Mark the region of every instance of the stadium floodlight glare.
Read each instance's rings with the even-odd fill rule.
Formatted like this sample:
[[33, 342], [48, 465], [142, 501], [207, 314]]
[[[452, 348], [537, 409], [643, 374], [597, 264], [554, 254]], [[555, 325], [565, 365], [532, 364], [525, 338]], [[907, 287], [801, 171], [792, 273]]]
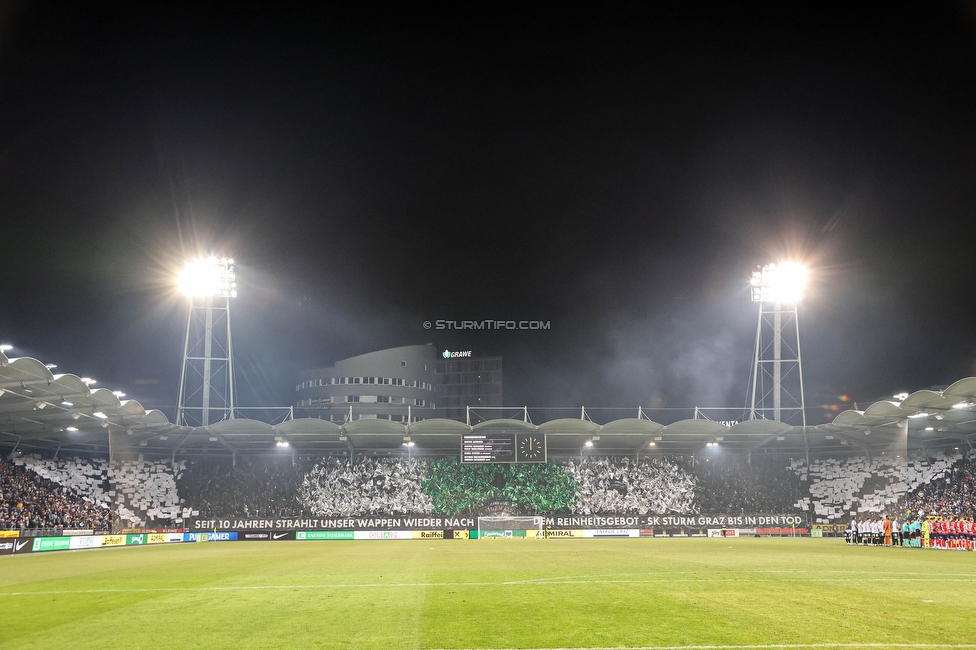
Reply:
[[807, 269], [801, 264], [789, 261], [763, 266], [760, 271], [753, 272], [751, 282], [751, 293], [753, 302], [785, 303], [795, 303], [801, 301], [809, 273]]
[[192, 426], [207, 426], [212, 422], [235, 419], [235, 397], [230, 312], [231, 299], [238, 296], [234, 259], [227, 256], [219, 257], [213, 255], [188, 261], [175, 280], [179, 291], [190, 299], [176, 416], [176, 424]]
[[93, 385], [97, 383], [97, 381], [96, 380], [89, 377], [81, 377], [80, 380], [83, 383], [87, 386]]
[[78, 430], [78, 428], [73, 426], [68, 426], [67, 428], [66, 426], [66, 431], [71, 432], [77, 432]]
[[233, 264], [234, 260], [230, 258], [211, 256], [190, 261], [178, 275], [177, 284], [183, 294], [190, 297], [210, 297], [237, 298], [236, 276]]
[[908, 416], [911, 419], [924, 418], [929, 417], [930, 413], [922, 411]]
[[5, 352], [10, 350], [14, 347], [13, 346], [9, 344], [0, 344], [0, 352]]

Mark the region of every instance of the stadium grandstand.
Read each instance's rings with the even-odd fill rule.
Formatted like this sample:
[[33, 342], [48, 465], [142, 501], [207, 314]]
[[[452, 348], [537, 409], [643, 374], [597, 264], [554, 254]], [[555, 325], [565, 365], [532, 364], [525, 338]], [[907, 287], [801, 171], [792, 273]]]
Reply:
[[0, 528], [105, 528], [185, 525], [192, 520], [222, 517], [259, 518], [391, 515], [569, 514], [793, 514], [810, 523], [837, 523], [859, 513], [924, 512], [968, 516], [973, 515], [971, 438], [976, 434], [973, 412], [976, 378], [962, 379], [941, 392], [924, 391], [839, 414], [832, 423], [803, 428], [766, 420], [717, 423], [696, 408], [692, 417], [658, 423], [641, 407], [630, 417], [595, 422], [589, 414], [606, 412], [579, 408], [579, 417], [533, 422], [533, 408], [510, 409], [511, 418], [482, 418], [475, 424], [432, 418], [408, 424], [370, 418], [341, 424], [317, 419], [292, 419], [273, 425], [249, 419], [229, 419], [204, 427], [176, 426], [163, 415], [105, 389], [92, 390], [76, 375], [54, 375], [40, 360], [0, 356], [0, 445], [5, 446]]

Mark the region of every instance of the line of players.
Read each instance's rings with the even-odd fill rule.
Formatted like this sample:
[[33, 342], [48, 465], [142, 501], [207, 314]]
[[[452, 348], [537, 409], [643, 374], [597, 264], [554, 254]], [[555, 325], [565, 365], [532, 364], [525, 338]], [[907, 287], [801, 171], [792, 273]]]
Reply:
[[972, 519], [956, 518], [918, 518], [898, 524], [897, 520], [890, 520], [886, 514], [882, 519], [873, 520], [867, 519], [860, 520], [852, 519], [846, 531], [846, 540], [849, 545], [875, 545], [958, 550], [976, 550], [976, 524]]

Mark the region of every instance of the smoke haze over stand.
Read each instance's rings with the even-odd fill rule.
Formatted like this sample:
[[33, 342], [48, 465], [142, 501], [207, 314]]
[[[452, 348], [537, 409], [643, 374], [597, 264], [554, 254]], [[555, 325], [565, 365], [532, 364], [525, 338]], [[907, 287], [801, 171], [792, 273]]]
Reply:
[[[795, 252], [811, 258], [816, 283], [800, 314], [807, 396], [850, 393], [861, 402], [974, 374], [976, 351], [970, 329], [974, 188], [974, 130], [969, 109], [976, 97], [976, 60], [971, 6], [950, 3], [909, 14], [843, 13], [714, 14], [636, 13], [620, 21], [526, 20], [516, 28], [385, 24], [310, 15], [225, 16], [213, 8], [186, 14], [148, 8], [23, 9], [6, 23], [0, 52], [0, 212], [5, 218], [0, 334], [26, 353], [125, 392], [150, 406], [175, 403], [186, 311], [165, 289], [160, 272], [187, 252], [225, 252], [237, 258], [243, 292], [232, 313], [242, 401], [292, 402], [295, 371], [384, 347], [432, 341], [440, 348], [476, 349], [505, 357], [505, 402], [534, 405], [602, 405], [744, 403], [756, 316], [743, 287], [754, 267]], [[427, 332], [423, 319], [548, 319], [547, 332]]]

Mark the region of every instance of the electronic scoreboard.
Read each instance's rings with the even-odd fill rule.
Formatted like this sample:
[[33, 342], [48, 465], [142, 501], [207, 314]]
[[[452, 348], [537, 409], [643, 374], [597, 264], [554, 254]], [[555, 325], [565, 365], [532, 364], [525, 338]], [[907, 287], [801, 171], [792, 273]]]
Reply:
[[494, 432], [490, 433], [481, 433], [463, 434], [462, 439], [461, 462], [466, 463], [537, 463], [546, 462], [547, 458], [546, 439], [544, 434], [534, 433]]

